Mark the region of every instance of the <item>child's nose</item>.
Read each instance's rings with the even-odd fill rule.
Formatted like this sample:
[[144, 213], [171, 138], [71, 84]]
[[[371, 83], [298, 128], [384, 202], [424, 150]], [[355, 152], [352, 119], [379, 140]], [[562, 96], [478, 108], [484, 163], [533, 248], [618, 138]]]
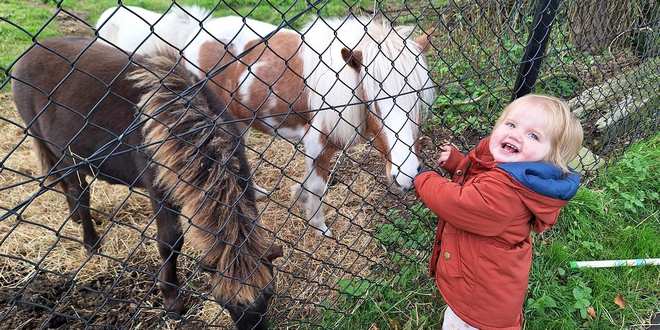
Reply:
[[521, 130], [517, 129], [513, 131], [510, 136], [513, 140], [517, 142], [521, 142], [522, 140], [522, 136], [523, 132]]

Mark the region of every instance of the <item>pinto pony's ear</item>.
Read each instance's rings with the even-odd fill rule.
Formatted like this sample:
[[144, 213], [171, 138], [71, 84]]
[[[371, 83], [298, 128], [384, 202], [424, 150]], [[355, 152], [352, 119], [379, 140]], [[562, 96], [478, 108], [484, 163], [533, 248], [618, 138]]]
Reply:
[[420, 47], [422, 52], [423, 52], [427, 51], [431, 43], [432, 33], [434, 29], [428, 29], [414, 39], [415, 43], [417, 43]]
[[283, 256], [283, 250], [281, 245], [275, 244], [270, 247], [269, 252], [265, 255], [265, 259], [271, 262], [276, 259]]
[[344, 61], [351, 67], [358, 71], [359, 71], [362, 66], [362, 61], [363, 59], [361, 51], [357, 50], [351, 50], [345, 47], [341, 49], [341, 54]]

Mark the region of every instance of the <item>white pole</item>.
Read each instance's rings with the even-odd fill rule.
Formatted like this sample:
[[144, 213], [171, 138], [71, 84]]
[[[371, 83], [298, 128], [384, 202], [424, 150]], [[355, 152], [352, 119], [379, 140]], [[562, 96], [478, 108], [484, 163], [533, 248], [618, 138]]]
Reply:
[[617, 260], [609, 260], [587, 261], [570, 261], [570, 268], [594, 268], [617, 267], [634, 267], [639, 266], [652, 265], [656, 266], [660, 265], [660, 258], [652, 258], [648, 259], [639, 259]]

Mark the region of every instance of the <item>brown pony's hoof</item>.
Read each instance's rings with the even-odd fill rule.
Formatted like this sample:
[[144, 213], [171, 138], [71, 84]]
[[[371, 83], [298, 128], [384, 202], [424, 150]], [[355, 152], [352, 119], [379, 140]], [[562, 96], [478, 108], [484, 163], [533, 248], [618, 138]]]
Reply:
[[174, 319], [181, 319], [184, 314], [185, 314], [186, 310], [183, 299], [166, 299], [163, 303], [166, 313], [166, 317]]
[[88, 254], [88, 255], [92, 255], [99, 254], [100, 250], [101, 242], [100, 238], [97, 236], [95, 237], [94, 237], [88, 241], [86, 240], [84, 243], [85, 248]]

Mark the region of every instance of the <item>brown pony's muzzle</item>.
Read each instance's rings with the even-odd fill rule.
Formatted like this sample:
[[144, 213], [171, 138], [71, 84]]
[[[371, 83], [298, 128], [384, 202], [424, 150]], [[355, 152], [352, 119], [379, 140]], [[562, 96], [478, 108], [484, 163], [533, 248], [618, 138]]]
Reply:
[[[254, 299], [250, 303], [235, 302], [235, 297], [220, 296], [216, 295], [215, 297], [220, 305], [227, 309], [238, 330], [247, 329], [268, 329], [268, 321], [266, 315], [270, 301], [275, 293], [275, 279], [273, 266], [272, 262], [283, 255], [282, 247], [276, 244], [271, 246], [266, 255], [260, 259], [261, 267], [267, 267], [268, 274], [270, 275], [270, 280], [265, 287], [260, 288]], [[226, 275], [221, 273], [213, 267], [202, 263], [200, 266], [203, 271], [213, 272], [214, 282], [226, 281]], [[246, 286], [251, 284], [242, 284]]]
[[266, 315], [270, 301], [274, 295], [275, 285], [271, 284], [263, 289], [260, 294], [252, 304], [222, 304], [223, 307], [227, 309], [238, 330], [249, 329], [268, 329], [268, 321]]

